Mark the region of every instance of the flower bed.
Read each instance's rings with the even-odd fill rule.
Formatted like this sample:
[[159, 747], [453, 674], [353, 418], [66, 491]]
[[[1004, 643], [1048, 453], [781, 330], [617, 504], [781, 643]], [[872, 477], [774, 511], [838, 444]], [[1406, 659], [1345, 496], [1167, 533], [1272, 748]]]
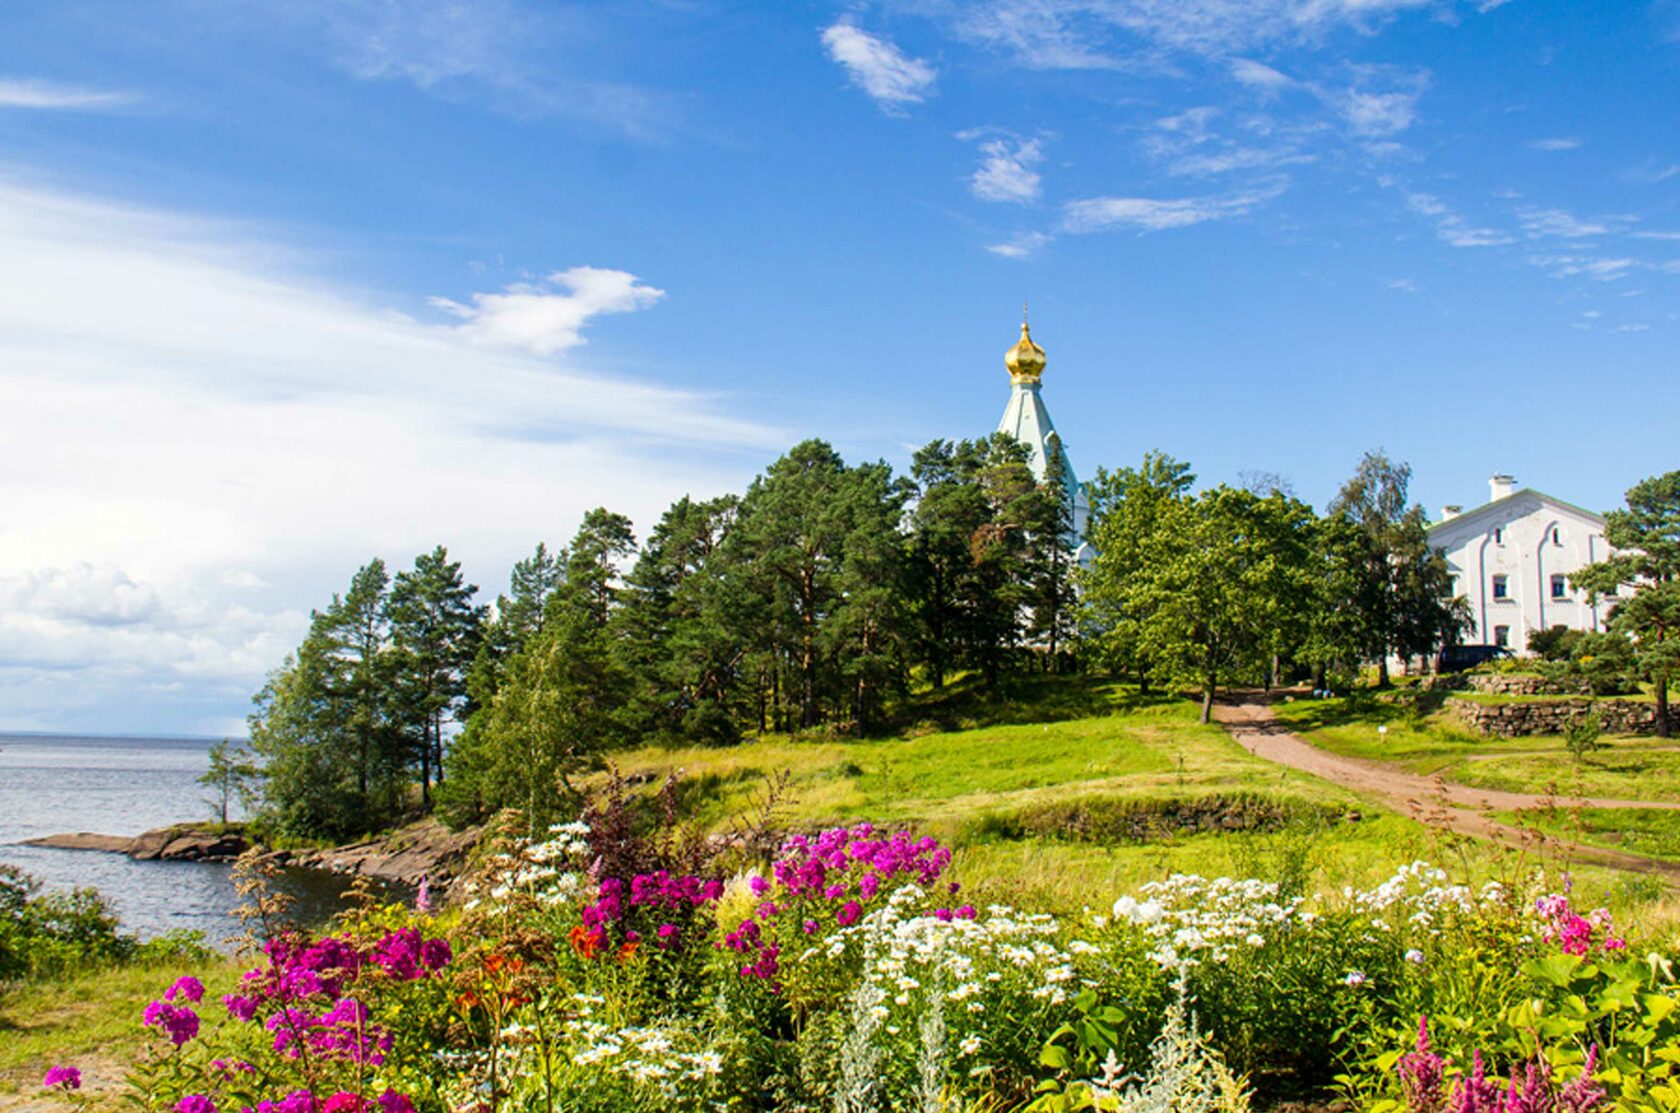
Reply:
[[[958, 1109], [1240, 1110], [1277, 1097], [1343, 1095], [1361, 1108], [1438, 1112], [1680, 1108], [1680, 1000], [1667, 951], [1624, 941], [1603, 910], [1577, 911], [1566, 893], [1510, 884], [1470, 889], [1423, 862], [1404, 866], [1378, 888], [1307, 897], [1260, 880], [1177, 875], [1128, 895], [1092, 894], [1092, 909], [1073, 917], [970, 902], [944, 877], [952, 854], [933, 839], [862, 824], [789, 839], [771, 860], [756, 866], [668, 838], [572, 823], [544, 843], [508, 847], [457, 920], [394, 907], [361, 912], [323, 938], [273, 932], [236, 992], [212, 1003], [191, 975], [169, 984], [141, 1017], [154, 1039], [131, 1079], [141, 1109], [179, 1113], [488, 1113], [501, 1110]], [[81, 1083], [73, 1064], [61, 1065], [45, 1081], [71, 1093]]]

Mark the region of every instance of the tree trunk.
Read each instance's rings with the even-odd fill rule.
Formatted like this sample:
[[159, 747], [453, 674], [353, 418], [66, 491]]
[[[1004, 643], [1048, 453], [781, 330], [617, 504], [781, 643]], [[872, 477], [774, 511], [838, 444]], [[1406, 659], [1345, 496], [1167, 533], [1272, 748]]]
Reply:
[[1666, 676], [1657, 679], [1654, 684], [1654, 692], [1656, 704], [1656, 733], [1658, 737], [1665, 738], [1670, 737], [1670, 731], [1668, 689], [1668, 682]]
[[1201, 723], [1206, 724], [1211, 721], [1211, 713], [1216, 687], [1216, 674], [1209, 673], [1204, 681], [1200, 719]]
[[1385, 689], [1390, 686], [1390, 680], [1388, 664], [1388, 648], [1386, 645], [1382, 648], [1378, 663], [1378, 687]]
[[1325, 688], [1326, 674], [1326, 666], [1322, 663], [1315, 663], [1312, 670], [1312, 683], [1314, 691], [1321, 691]]

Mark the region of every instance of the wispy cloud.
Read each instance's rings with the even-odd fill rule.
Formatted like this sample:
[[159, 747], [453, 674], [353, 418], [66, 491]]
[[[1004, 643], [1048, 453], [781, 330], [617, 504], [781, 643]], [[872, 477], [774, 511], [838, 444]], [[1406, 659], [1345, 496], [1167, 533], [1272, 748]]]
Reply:
[[1068, 202], [1063, 209], [1063, 230], [1072, 233], [1088, 233], [1128, 227], [1144, 232], [1160, 231], [1240, 216], [1280, 194], [1284, 187], [1275, 185], [1271, 189], [1218, 196], [1166, 199], [1131, 197], [1098, 197]]
[[40, 81], [0, 78], [0, 109], [78, 110], [83, 111], [118, 108], [133, 103], [137, 98], [133, 93]]
[[1037, 140], [994, 139], [981, 144], [982, 163], [971, 178], [971, 189], [975, 196], [983, 200], [1024, 204], [1037, 200], [1041, 192], [1041, 176], [1034, 168], [1042, 159], [1041, 143]]
[[664, 291], [640, 283], [634, 275], [618, 270], [581, 266], [550, 274], [543, 283], [515, 283], [499, 293], [473, 293], [467, 305], [442, 297], [431, 298], [431, 304], [463, 320], [457, 331], [477, 342], [514, 347], [545, 356], [584, 344], [582, 329], [595, 316], [630, 312], [651, 306], [664, 297]]
[[1338, 29], [1370, 35], [1406, 11], [1459, 6], [1448, 0], [1330, 0], [1199, 0], [1195, 3], [1174, 3], [1169, 0], [987, 0], [961, 8], [955, 26], [965, 38], [1008, 51], [1018, 63], [1035, 68], [1093, 68], [1123, 64], [1142, 52], [1166, 52], [1228, 57], [1274, 45], [1312, 45]]
[[1625, 277], [1640, 265], [1639, 260], [1629, 257], [1599, 257], [1576, 255], [1539, 255], [1530, 257], [1530, 263], [1546, 270], [1554, 278], [1584, 277], [1598, 281], [1616, 281]]
[[1563, 152], [1577, 149], [1583, 145], [1583, 140], [1575, 137], [1554, 137], [1540, 139], [1530, 142], [1528, 146], [1537, 151], [1552, 152]]
[[597, 24], [608, 16], [585, 17], [578, 10], [517, 0], [484, 0], [468, 5], [449, 0], [295, 0], [278, 11], [326, 38], [338, 66], [364, 80], [404, 81], [441, 99], [485, 101], [493, 110], [516, 116], [562, 117], [606, 128], [636, 139], [657, 141], [675, 129], [679, 115], [673, 99], [653, 89], [592, 74], [590, 42], [611, 33]]
[[1241, 84], [1268, 94], [1274, 94], [1289, 88], [1295, 84], [1295, 80], [1280, 71], [1257, 61], [1239, 58], [1231, 61], [1231, 74]]
[[[536, 540], [560, 541], [587, 508], [606, 503], [646, 522], [677, 494], [722, 491], [739, 483], [754, 462], [786, 437], [704, 395], [581, 368], [574, 354], [540, 358], [513, 344], [563, 346], [604, 314], [650, 302], [652, 290], [616, 270], [560, 271], [561, 313], [522, 323], [463, 298], [478, 316], [465, 324], [431, 324], [273, 262], [313, 257], [230, 225], [0, 181], [0, 506], [0, 724], [93, 725], [93, 718], [183, 727], [183, 706], [206, 700], [219, 717], [235, 713], [301, 632], [309, 607], [341, 587], [349, 571], [376, 553], [400, 562], [445, 540], [476, 582], [493, 585]], [[147, 699], [176, 710], [148, 719], [135, 708]]]
[[1435, 195], [1419, 192], [1407, 192], [1405, 197], [1406, 206], [1413, 212], [1430, 220], [1434, 225], [1438, 239], [1452, 246], [1464, 248], [1499, 246], [1515, 243], [1515, 236], [1489, 228], [1477, 226], [1452, 209]]
[[889, 41], [866, 32], [846, 20], [840, 20], [823, 31], [822, 39], [831, 59], [845, 69], [851, 81], [862, 89], [886, 111], [899, 113], [905, 104], [920, 103], [932, 89], [938, 76], [935, 68], [923, 60], [910, 57]]
[[1562, 210], [1531, 207], [1525, 207], [1518, 210], [1519, 220], [1526, 234], [1532, 238], [1546, 238], [1581, 239], [1604, 235], [1611, 230], [1606, 224], [1581, 220]]
[[1027, 232], [1016, 235], [1008, 240], [987, 246], [986, 250], [1003, 257], [1018, 260], [1030, 257], [1053, 240], [1050, 235], [1040, 232]]
[[1429, 73], [1421, 71], [1404, 71], [1391, 67], [1357, 67], [1353, 84], [1345, 87], [1314, 86], [1315, 94], [1343, 120], [1354, 135], [1367, 138], [1388, 137], [1408, 129], [1416, 120], [1419, 102], [1429, 83]]

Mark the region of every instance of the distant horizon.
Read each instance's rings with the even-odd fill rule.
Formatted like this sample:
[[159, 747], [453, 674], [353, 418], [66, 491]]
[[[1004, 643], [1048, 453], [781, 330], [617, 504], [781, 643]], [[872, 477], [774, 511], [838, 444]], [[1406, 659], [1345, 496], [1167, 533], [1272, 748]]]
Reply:
[[0, 741], [7, 739], [81, 739], [101, 741], [124, 741], [147, 742], [156, 741], [205, 742], [230, 741], [248, 745], [249, 736], [241, 737], [219, 734], [153, 733], [140, 734], [97, 731], [52, 731], [0, 729]]

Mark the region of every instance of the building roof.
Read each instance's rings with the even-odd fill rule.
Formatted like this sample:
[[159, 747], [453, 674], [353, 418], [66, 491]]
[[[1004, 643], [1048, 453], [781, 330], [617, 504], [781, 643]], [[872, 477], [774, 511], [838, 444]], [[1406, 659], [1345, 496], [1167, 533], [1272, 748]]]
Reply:
[[1497, 508], [1507, 507], [1523, 496], [1531, 496], [1541, 502], [1571, 512], [1587, 519], [1602, 529], [1606, 521], [1602, 515], [1532, 488], [1522, 488], [1505, 497], [1484, 504], [1450, 518], [1428, 524], [1428, 529], [1431, 533], [1448, 526], [1456, 526], [1471, 520], [1488, 515]]

